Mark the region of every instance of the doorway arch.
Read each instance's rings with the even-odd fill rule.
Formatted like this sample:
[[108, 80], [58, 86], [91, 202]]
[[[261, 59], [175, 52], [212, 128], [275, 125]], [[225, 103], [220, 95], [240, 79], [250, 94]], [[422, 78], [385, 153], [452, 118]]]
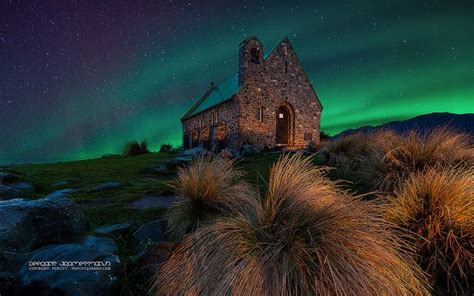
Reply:
[[276, 127], [275, 142], [277, 146], [287, 146], [291, 144], [291, 133], [293, 117], [292, 111], [290, 106], [282, 105], [277, 109], [276, 116]]

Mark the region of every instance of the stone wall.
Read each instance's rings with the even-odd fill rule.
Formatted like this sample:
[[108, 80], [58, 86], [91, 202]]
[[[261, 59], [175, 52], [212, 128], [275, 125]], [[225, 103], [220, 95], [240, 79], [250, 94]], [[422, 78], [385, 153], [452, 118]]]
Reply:
[[[249, 142], [262, 148], [275, 146], [277, 110], [281, 105], [285, 105], [290, 111], [290, 142], [287, 146], [296, 147], [305, 147], [311, 140], [319, 144], [321, 105], [290, 43], [285, 38], [266, 59], [258, 64], [248, 62], [247, 71], [241, 91], [235, 96], [240, 106], [239, 123], [242, 138], [242, 142]], [[261, 47], [255, 39], [247, 43], [248, 47], [257, 46]], [[259, 107], [263, 107], [263, 120], [260, 120]]]
[[[237, 149], [244, 143], [251, 143], [260, 148], [271, 148], [276, 146], [277, 109], [281, 106], [285, 106], [290, 113], [289, 147], [299, 148], [304, 147], [311, 141], [319, 145], [320, 127], [320, 120], [322, 107], [300, 62], [287, 38], [280, 42], [277, 46], [265, 60], [263, 56], [263, 46], [257, 38], [253, 37], [241, 42], [239, 50], [239, 84], [241, 88], [233, 98], [227, 101], [190, 118], [183, 120], [183, 141], [186, 142], [193, 133], [200, 145], [214, 146], [217, 134], [225, 134], [225, 145], [232, 148]], [[212, 122], [210, 119], [214, 111], [218, 111], [218, 123]], [[210, 143], [206, 143], [207, 134], [211, 138]]]
[[[238, 106], [233, 98], [214, 107], [189, 118], [182, 120], [183, 138], [183, 146], [186, 148], [190, 148], [190, 146], [196, 146], [196, 144], [187, 146], [186, 143], [191, 138], [193, 133], [197, 138], [197, 145], [207, 146], [207, 148], [211, 148], [221, 142], [225, 142], [225, 145], [238, 146], [240, 142], [239, 140], [238, 111]], [[213, 112], [217, 112], [217, 121], [212, 121]], [[206, 143], [207, 137], [209, 137], [209, 143]]]

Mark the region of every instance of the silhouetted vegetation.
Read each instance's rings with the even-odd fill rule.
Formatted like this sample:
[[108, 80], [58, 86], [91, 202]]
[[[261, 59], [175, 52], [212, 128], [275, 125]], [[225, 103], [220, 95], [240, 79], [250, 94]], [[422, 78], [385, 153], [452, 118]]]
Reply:
[[133, 141], [125, 144], [123, 152], [124, 157], [125, 156], [135, 156], [149, 153], [148, 146], [146, 141], [142, 141], [140, 144], [138, 141]]
[[170, 144], [164, 144], [162, 145], [161, 146], [159, 152], [168, 152], [172, 151], [172, 145]]

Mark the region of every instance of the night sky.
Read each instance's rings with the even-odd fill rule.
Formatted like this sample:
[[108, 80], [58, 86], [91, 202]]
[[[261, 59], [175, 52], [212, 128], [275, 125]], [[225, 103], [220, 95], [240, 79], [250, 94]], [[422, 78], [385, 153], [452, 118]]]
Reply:
[[162, 143], [180, 144], [180, 117], [207, 88], [210, 81], [220, 82], [237, 71], [238, 45], [246, 37], [257, 35], [267, 51], [286, 36], [290, 38], [324, 106], [322, 129], [332, 134], [347, 128], [405, 118], [432, 112], [474, 113], [474, 1], [384, 1], [116, 1], [35, 1], [3, 0], [0, 5], [0, 163], [39, 162], [89, 158], [119, 152], [126, 141], [147, 139], [151, 149], [158, 149]]

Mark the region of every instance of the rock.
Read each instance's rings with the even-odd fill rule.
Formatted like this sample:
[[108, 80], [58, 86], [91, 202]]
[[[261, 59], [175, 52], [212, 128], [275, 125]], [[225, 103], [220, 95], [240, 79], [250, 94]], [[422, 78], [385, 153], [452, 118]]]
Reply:
[[260, 154], [260, 150], [253, 145], [249, 144], [245, 144], [240, 147], [240, 155], [243, 157], [258, 154]]
[[158, 164], [151, 167], [152, 171], [160, 175], [169, 175], [173, 173], [166, 165], [162, 164]]
[[[111, 238], [87, 236], [78, 243], [52, 245], [41, 248], [34, 252], [29, 260], [22, 266], [19, 276], [19, 291], [25, 295], [66, 295], [70, 296], [89, 295], [110, 295], [111, 288], [115, 286], [117, 282], [117, 276], [120, 269], [120, 258], [116, 255], [118, 251], [115, 242]], [[64, 267], [69, 270], [55, 270], [50, 267], [46, 267], [47, 270], [34, 270], [34, 262], [52, 262], [51, 265], [59, 266], [63, 261], [67, 262], [70, 267]], [[81, 262], [86, 263], [81, 266]]]
[[6, 200], [15, 198], [19, 197], [19, 191], [13, 188], [3, 185], [0, 184], [0, 200]]
[[317, 150], [317, 146], [315, 142], [311, 141], [310, 141], [307, 146], [306, 149], [307, 152], [311, 153], [315, 153]]
[[53, 198], [44, 198], [37, 200], [13, 199], [4, 201], [0, 201], [0, 239], [0, 270], [4, 270], [5, 265], [8, 265], [8, 257], [30, 252], [35, 247], [47, 244], [66, 241], [79, 234], [85, 229], [85, 218], [78, 204], [67, 198], [61, 196]]
[[210, 155], [211, 153], [207, 150], [203, 148], [199, 147], [194, 147], [196, 148], [193, 148], [181, 151], [178, 155], [178, 156], [190, 158], [194, 158], [199, 156]]
[[58, 187], [67, 185], [69, 182], [69, 180], [62, 180], [55, 182], [51, 185], [54, 187]]
[[4, 179], [7, 179], [9, 175], [8, 173], [1, 171], [0, 172], [0, 184], [4, 184]]
[[158, 268], [166, 261], [170, 254], [177, 244], [173, 242], [154, 242], [144, 246], [142, 250], [138, 254], [135, 259], [138, 263], [146, 279], [151, 279], [155, 273]]
[[165, 240], [164, 234], [165, 230], [163, 224], [161, 220], [158, 220], [143, 224], [138, 229], [133, 235], [134, 239], [140, 244], [147, 244], [151, 242], [160, 242]]
[[175, 169], [180, 166], [184, 165], [192, 161], [194, 159], [191, 157], [183, 157], [180, 156], [173, 158], [166, 161], [165, 165], [169, 170]]
[[220, 157], [228, 159], [233, 159], [238, 158], [240, 157], [240, 153], [236, 150], [230, 148], [226, 148], [222, 150], [221, 150], [219, 154]]
[[95, 186], [93, 191], [97, 191], [109, 189], [122, 187], [124, 185], [122, 182], [118, 181], [111, 181], [109, 182], [105, 182], [98, 184]]
[[53, 200], [57, 198], [64, 197], [65, 197], [76, 190], [72, 189], [60, 189], [62, 190], [58, 190], [54, 191], [46, 196], [45, 198], [48, 199]]
[[33, 185], [31, 183], [27, 182], [18, 182], [8, 185], [11, 187], [18, 190], [29, 190], [33, 189]]
[[95, 229], [95, 232], [101, 234], [108, 234], [116, 232], [122, 232], [129, 229], [131, 225], [127, 223], [119, 223], [121, 224], [116, 224], [102, 227], [98, 228]]
[[174, 204], [179, 202], [183, 199], [179, 197], [174, 195], [163, 195], [161, 196], [147, 196], [135, 201], [131, 203], [131, 207], [135, 209], [147, 209], [160, 207], [163, 208], [169, 208]]

